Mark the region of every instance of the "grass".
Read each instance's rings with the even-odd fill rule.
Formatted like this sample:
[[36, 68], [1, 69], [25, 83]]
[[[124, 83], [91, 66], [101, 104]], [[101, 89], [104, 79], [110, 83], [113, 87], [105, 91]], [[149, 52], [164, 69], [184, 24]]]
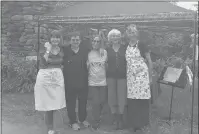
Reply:
[[[152, 108], [151, 119], [151, 127], [144, 130], [147, 134], [190, 134], [190, 122], [191, 104], [190, 106], [191, 98], [190, 100], [191, 93], [189, 90], [175, 89], [174, 96], [173, 110], [172, 117], [171, 125], [167, 124], [164, 119], [168, 119], [168, 114], [169, 98], [171, 91], [169, 87], [161, 85], [162, 93], [157, 100], [155, 104]], [[2, 130], [3, 134], [8, 134], [12, 133], [19, 134], [35, 133], [39, 134], [43, 132], [43, 113], [37, 112], [34, 109], [34, 98], [33, 94], [2, 94]], [[195, 96], [194, 117], [194, 134], [198, 134], [198, 105], [197, 96]], [[103, 129], [107, 129], [107, 132], [109, 127], [107, 127], [110, 122], [110, 116], [107, 108], [105, 108], [104, 114]], [[95, 134], [94, 132], [86, 131], [88, 130], [78, 132], [74, 132], [69, 129], [65, 128], [65, 134], [77, 134], [75, 133], [82, 134]], [[55, 116], [56, 127], [59, 128], [63, 127], [63, 124], [61, 122], [61, 117], [57, 112]], [[107, 134], [112, 134], [123, 133], [121, 132], [110, 132]], [[88, 117], [90, 120], [90, 106], [88, 109]], [[66, 120], [67, 122], [67, 115]]]

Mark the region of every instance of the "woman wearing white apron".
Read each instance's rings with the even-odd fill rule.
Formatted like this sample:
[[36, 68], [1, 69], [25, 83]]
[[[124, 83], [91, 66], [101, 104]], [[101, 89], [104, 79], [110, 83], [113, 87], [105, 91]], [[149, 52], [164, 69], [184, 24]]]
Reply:
[[62, 65], [62, 60], [63, 55], [62, 51], [59, 46], [61, 43], [61, 37], [58, 31], [53, 31], [52, 33], [51, 31], [50, 41], [45, 43], [46, 50], [45, 52], [40, 54], [39, 71], [38, 73], [34, 90], [35, 100], [35, 109], [38, 111], [45, 111], [45, 121], [47, 128], [48, 134], [54, 134], [55, 132], [53, 126], [53, 114], [55, 110], [58, 110], [66, 107], [65, 92], [64, 81], [63, 74], [61, 69]]
[[[152, 79], [151, 78], [152, 61], [151, 60], [149, 51], [146, 46], [147, 46], [147, 44], [140, 41], [138, 41], [138, 33], [137, 29], [135, 25], [131, 24], [131, 25], [127, 27], [126, 33], [129, 39], [130, 40], [126, 51], [127, 71], [127, 93], [128, 117], [128, 121], [129, 129], [133, 130], [134, 131], [140, 130], [145, 127], [149, 125], [149, 104], [151, 96], [150, 83]], [[147, 65], [148, 62], [148, 67]]]

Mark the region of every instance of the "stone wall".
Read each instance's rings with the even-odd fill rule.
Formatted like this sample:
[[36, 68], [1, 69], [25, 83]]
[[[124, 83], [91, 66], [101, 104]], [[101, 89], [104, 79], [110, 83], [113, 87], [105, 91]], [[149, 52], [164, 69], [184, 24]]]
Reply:
[[[30, 54], [31, 56], [31, 52], [34, 52], [38, 43], [37, 38], [38, 27], [37, 26], [38, 23], [37, 18], [38, 15], [42, 15], [52, 11], [54, 8], [54, 3], [52, 2], [43, 2], [45, 1], [32, 2], [5, 2], [6, 1], [2, 2], [2, 37], [7, 39], [7, 41], [4, 45], [6, 46], [8, 50], [15, 52], [21, 52], [25, 54]], [[40, 29], [41, 30], [41, 34], [46, 32], [45, 26]]]

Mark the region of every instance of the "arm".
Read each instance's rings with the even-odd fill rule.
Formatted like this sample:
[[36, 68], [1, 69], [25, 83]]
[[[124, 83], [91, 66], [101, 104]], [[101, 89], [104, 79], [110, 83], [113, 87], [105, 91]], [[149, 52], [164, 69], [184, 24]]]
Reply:
[[149, 52], [145, 53], [145, 54], [148, 65], [149, 69], [149, 77], [152, 78], [152, 73], [153, 67], [153, 63], [151, 59], [150, 52]]
[[87, 61], [86, 59], [87, 69], [89, 69], [89, 54], [88, 52]]
[[51, 59], [53, 58], [48, 58], [47, 63], [54, 64], [59, 64], [60, 62], [60, 65], [63, 61], [63, 59], [61, 58]]
[[49, 57], [47, 61], [47, 63], [56, 64], [61, 64], [63, 61], [63, 56], [64, 56], [62, 51], [61, 50], [58, 56], [60, 57], [55, 58], [51, 58]]
[[105, 52], [105, 68], [107, 71], [108, 67], [108, 57], [107, 50], [103, 51]]

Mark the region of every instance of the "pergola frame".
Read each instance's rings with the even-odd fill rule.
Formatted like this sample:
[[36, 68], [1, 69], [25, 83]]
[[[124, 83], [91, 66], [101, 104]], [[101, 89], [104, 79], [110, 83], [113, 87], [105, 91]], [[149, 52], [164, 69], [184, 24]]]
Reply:
[[196, 75], [194, 72], [195, 72], [196, 58], [195, 60], [196, 50], [196, 37], [198, 26], [198, 19], [197, 12], [173, 12], [171, 13], [166, 13], [146, 14], [141, 14], [127, 15], [107, 16], [85, 16], [73, 17], [53, 16], [43, 16], [39, 17], [38, 22], [38, 37], [37, 56], [37, 67], [39, 64], [39, 59], [40, 39], [40, 26], [43, 24], [48, 24], [52, 23], [57, 24], [94, 24], [98, 25], [109, 24], [123, 24], [127, 25], [133, 23], [152, 23], [171, 22], [184, 22], [186, 21], [194, 24], [193, 30], [194, 28], [194, 41], [193, 54], [194, 52], [193, 59], [193, 64], [194, 64], [193, 68], [193, 73], [192, 92], [192, 100], [191, 119], [191, 134], [193, 133], [193, 119], [194, 97], [195, 79]]

